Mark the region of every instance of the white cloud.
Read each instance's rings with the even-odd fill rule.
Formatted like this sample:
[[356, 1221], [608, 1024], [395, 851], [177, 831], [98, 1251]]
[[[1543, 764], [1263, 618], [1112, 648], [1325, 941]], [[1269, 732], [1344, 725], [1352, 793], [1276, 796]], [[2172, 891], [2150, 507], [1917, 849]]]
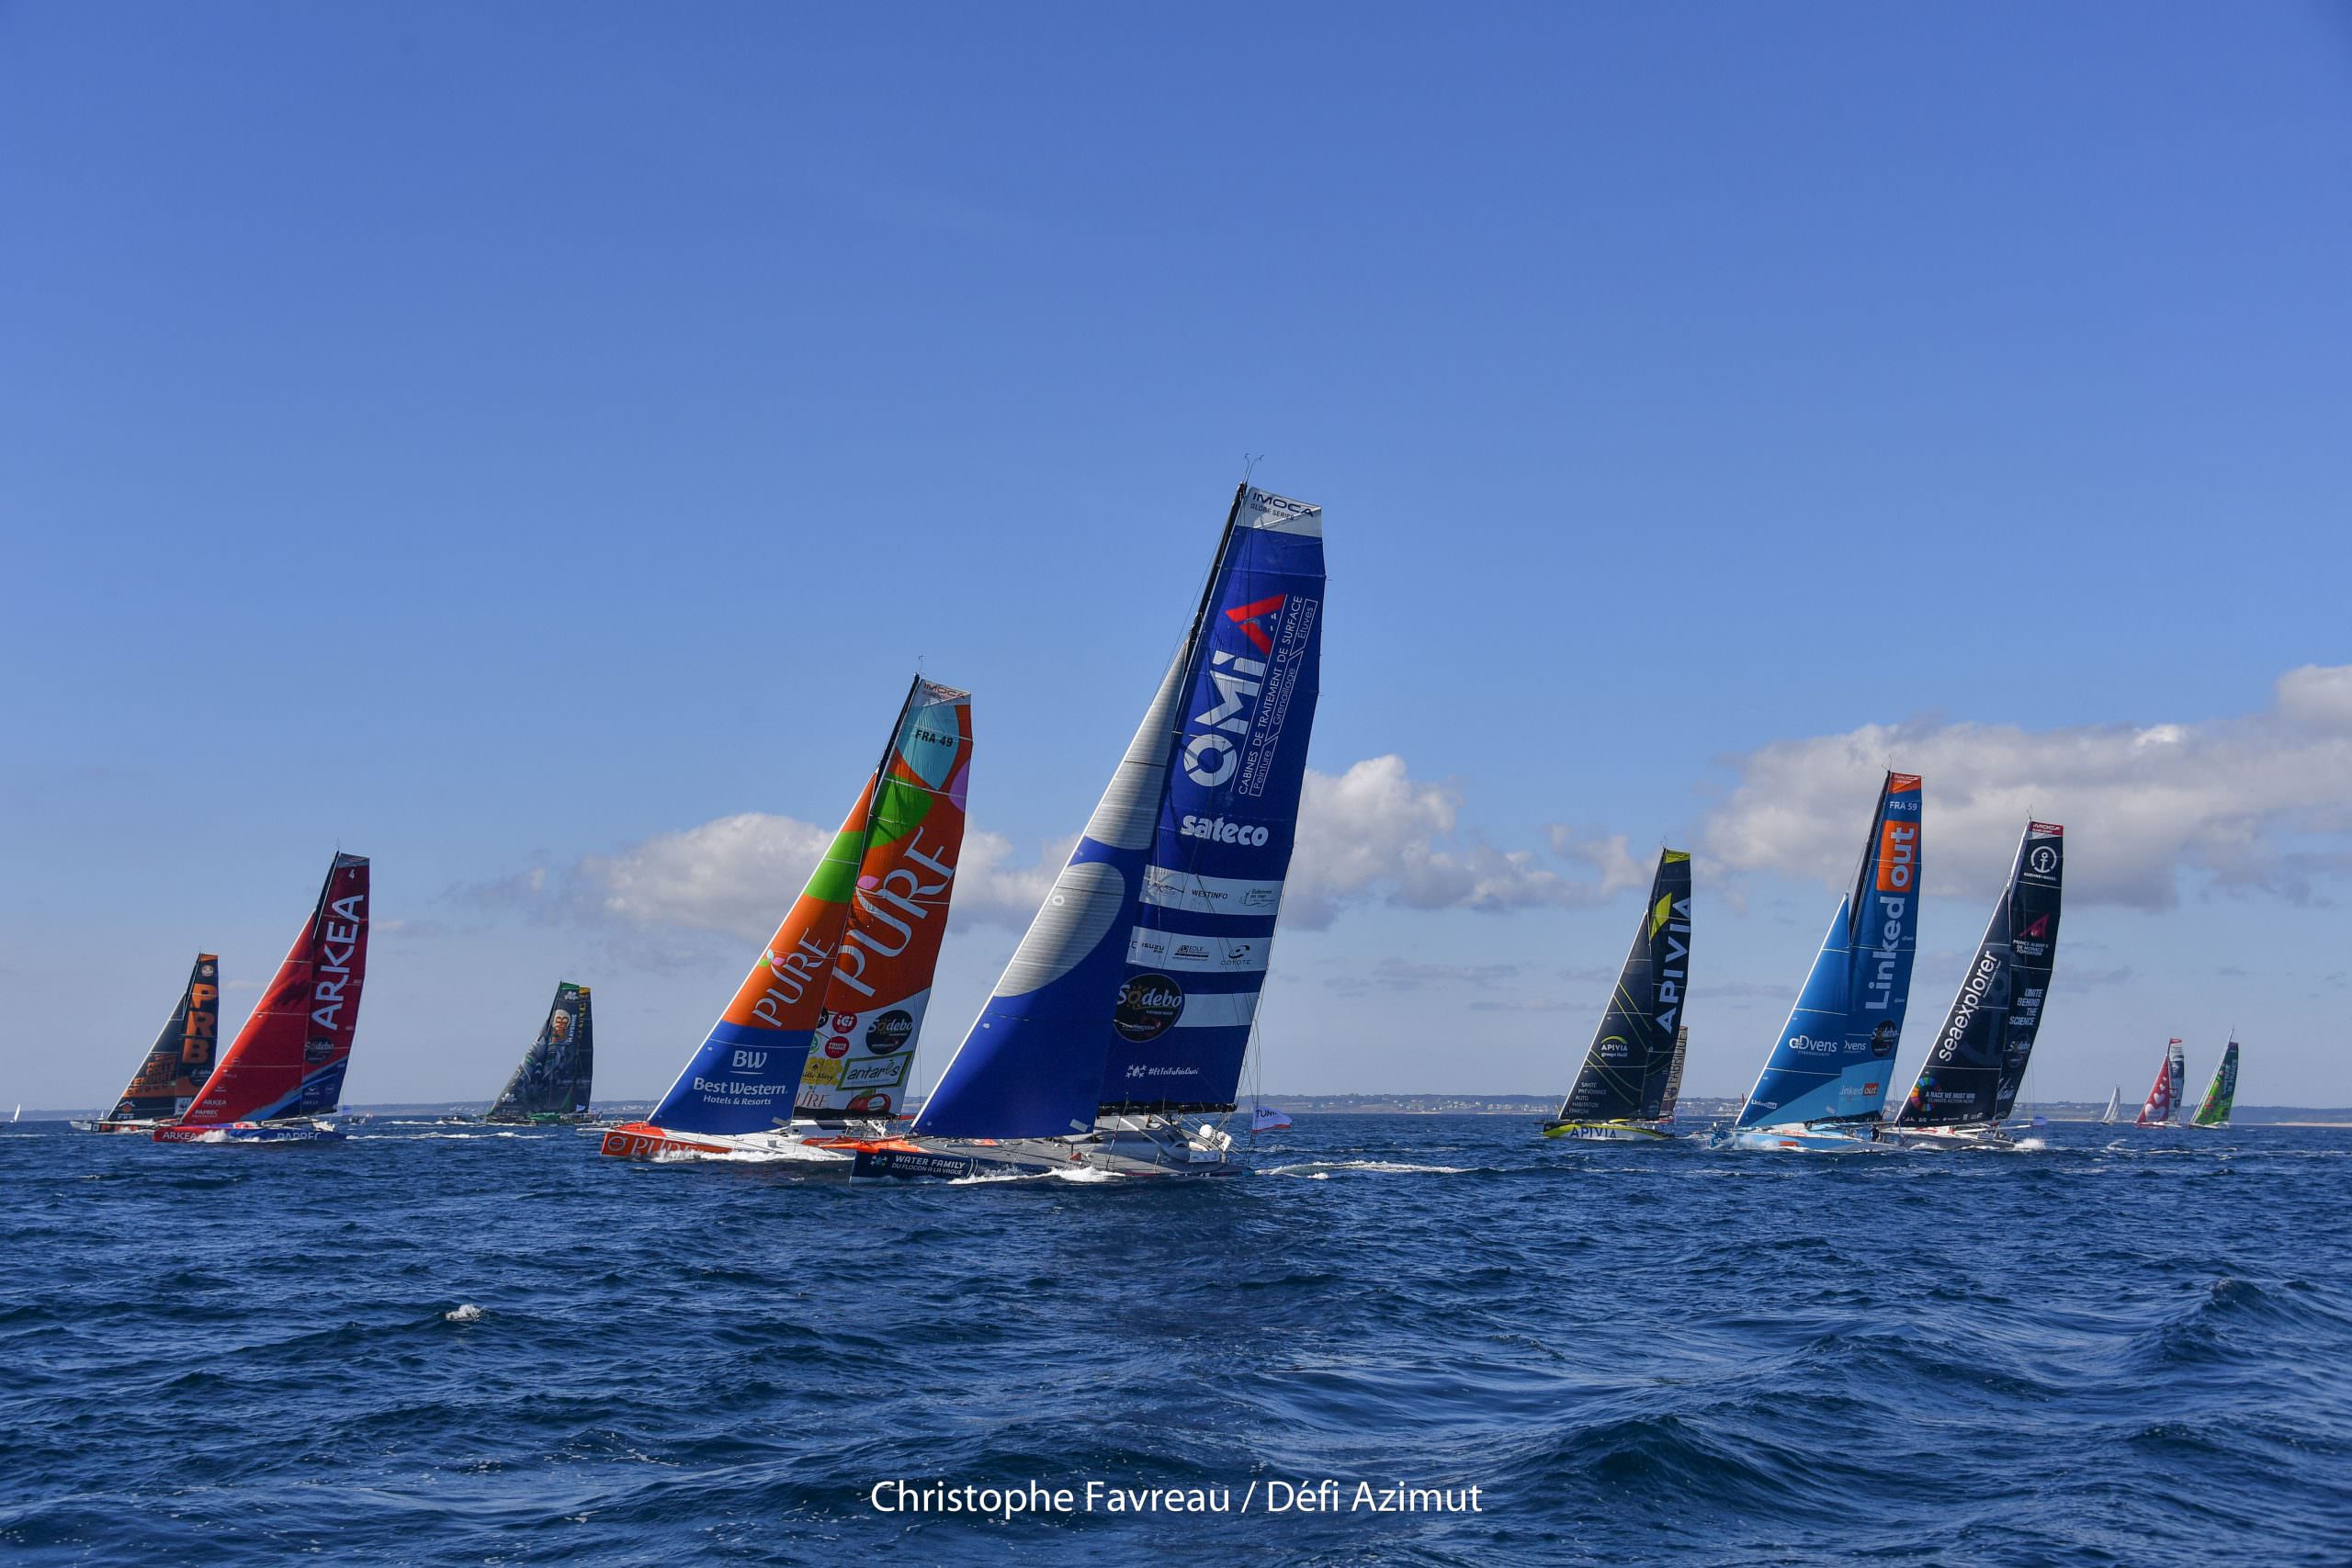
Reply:
[[1341, 774], [1306, 773], [1297, 846], [1284, 897], [1284, 923], [1305, 930], [1328, 927], [1341, 906], [1378, 901], [1416, 909], [1466, 908], [1490, 911], [1598, 902], [1623, 886], [1645, 884], [1649, 873], [1633, 863], [1623, 837], [1587, 841], [1562, 829], [1551, 829], [1555, 854], [1600, 872], [1599, 879], [1571, 878], [1539, 863], [1534, 851], [1499, 849], [1457, 831], [1461, 795], [1454, 786], [1412, 779], [1403, 757], [1391, 754], [1357, 762]]
[[1995, 724], [1916, 722], [1774, 743], [1733, 760], [1741, 782], [1703, 827], [1702, 844], [1728, 870], [1810, 875], [1835, 886], [1850, 874], [1879, 774], [1886, 766], [1922, 774], [1925, 787], [1924, 859], [1929, 893], [1981, 895], [2006, 875], [2018, 834], [2029, 818], [2067, 825], [2069, 893], [2077, 899], [2157, 908], [2177, 903], [2182, 872], [2203, 873], [2223, 888], [2267, 891], [2301, 902], [2314, 897], [2316, 884], [2352, 870], [2352, 667], [2296, 669], [2278, 681], [2274, 704], [2256, 715], [2204, 723], [2077, 727], [2038, 731]]
[[[1454, 786], [1411, 778], [1403, 758], [1392, 755], [1363, 761], [1338, 776], [1307, 773], [1298, 840], [1283, 901], [1283, 922], [1294, 928], [1322, 929], [1348, 905], [1379, 902], [1417, 909], [1507, 910], [1534, 906], [1589, 904], [1647, 882], [1648, 869], [1634, 862], [1623, 836], [1584, 838], [1561, 827], [1549, 829], [1554, 856], [1598, 874], [1570, 876], [1542, 863], [1535, 850], [1500, 850], [1458, 829], [1461, 797]], [[834, 830], [776, 814], [741, 813], [642, 840], [614, 854], [584, 857], [567, 868], [540, 867], [461, 893], [467, 902], [586, 923], [723, 931], [755, 942], [770, 934]], [[1026, 926], [1076, 840], [1043, 845], [1035, 859], [1018, 864], [1012, 843], [1001, 835], [975, 829], [965, 840], [952, 906], [954, 922]]]

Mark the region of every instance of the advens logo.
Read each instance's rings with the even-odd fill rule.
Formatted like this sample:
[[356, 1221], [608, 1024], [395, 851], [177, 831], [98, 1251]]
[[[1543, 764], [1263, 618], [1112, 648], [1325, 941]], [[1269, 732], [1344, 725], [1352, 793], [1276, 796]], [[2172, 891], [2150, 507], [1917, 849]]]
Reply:
[[1278, 748], [1291, 697], [1302, 671], [1319, 602], [1283, 592], [1224, 610], [1223, 622], [1237, 630], [1259, 658], [1227, 649], [1212, 649], [1207, 675], [1216, 701], [1192, 717], [1182, 754], [1185, 774], [1198, 786], [1216, 789], [1239, 777], [1236, 793], [1251, 796], [1262, 795], [1272, 758]]

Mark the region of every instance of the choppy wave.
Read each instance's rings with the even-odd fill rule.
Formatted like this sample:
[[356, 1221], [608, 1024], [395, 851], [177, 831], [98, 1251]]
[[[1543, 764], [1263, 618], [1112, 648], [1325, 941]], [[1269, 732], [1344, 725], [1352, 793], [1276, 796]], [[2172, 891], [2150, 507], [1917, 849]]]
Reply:
[[[1134, 1183], [1077, 1174], [855, 1187], [786, 1159], [651, 1172], [563, 1132], [383, 1124], [301, 1157], [36, 1131], [0, 1141], [0, 1559], [34, 1563], [838, 1562], [888, 1551], [909, 1562], [1206, 1560], [1286, 1563], [2344, 1562], [2352, 1540], [2352, 1131], [2247, 1128], [2189, 1141], [2054, 1125], [2029, 1157], [1808, 1160], [1678, 1145], [1558, 1146], [1517, 1119], [1304, 1117], [1249, 1181]], [[869, 1490], [888, 1479], [1235, 1487], [1271, 1478], [1483, 1488], [1476, 1516], [1033, 1519], [1010, 1526], [877, 1516]]]

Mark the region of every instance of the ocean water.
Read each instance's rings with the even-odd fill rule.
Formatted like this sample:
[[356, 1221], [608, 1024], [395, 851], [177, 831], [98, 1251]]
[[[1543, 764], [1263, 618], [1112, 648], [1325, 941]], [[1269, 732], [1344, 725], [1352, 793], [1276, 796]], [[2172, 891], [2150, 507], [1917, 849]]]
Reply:
[[[771, 1563], [1155, 1561], [1271, 1563], [2342, 1563], [2352, 1560], [2352, 1132], [2259, 1127], [2201, 1134], [2057, 1126], [2041, 1150], [1826, 1158], [1546, 1143], [1513, 1118], [1330, 1116], [1267, 1143], [1248, 1179], [1156, 1188], [1046, 1181], [857, 1190], [779, 1168], [645, 1167], [602, 1160], [582, 1134], [375, 1123], [338, 1147], [169, 1148], [41, 1127], [0, 1134], [0, 1555], [10, 1562]], [[877, 1482], [1070, 1488], [1081, 1506], [1003, 1519], [875, 1510]], [[1227, 1490], [1229, 1512], [1193, 1515], [1084, 1512], [1085, 1485]], [[1397, 1513], [1351, 1507], [1358, 1485], [1479, 1489], [1478, 1511]], [[1270, 1490], [1336, 1480], [1334, 1512], [1266, 1511]]]

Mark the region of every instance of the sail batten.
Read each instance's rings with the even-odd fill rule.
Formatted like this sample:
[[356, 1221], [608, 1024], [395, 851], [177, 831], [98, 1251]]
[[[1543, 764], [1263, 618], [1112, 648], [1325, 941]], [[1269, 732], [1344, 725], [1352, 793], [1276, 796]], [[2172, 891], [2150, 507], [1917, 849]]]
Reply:
[[367, 960], [370, 866], [367, 857], [337, 852], [308, 920], [251, 1015], [229, 1046], [179, 1124], [195, 1128], [327, 1113], [336, 1110], [355, 1034]]
[[1876, 1121], [1883, 1105], [1905, 1010], [1917, 929], [1921, 841], [1921, 784], [1918, 776], [1889, 773], [1883, 785], [1853, 885], [1841, 897], [1818, 953], [1773, 1049], [1734, 1125], [1738, 1128]]
[[1658, 1120], [1669, 1114], [1681, 1059], [1681, 1014], [1687, 991], [1691, 925], [1691, 869], [1689, 852], [1665, 850], [1661, 855], [1626, 958], [1577, 1075], [1557, 1112], [1559, 1121]]
[[2060, 825], [2030, 821], [2020, 839], [2008, 881], [1994, 907], [1978, 949], [1895, 1120], [1904, 1128], [1992, 1124], [2010, 1114], [2039, 1031], [2054, 960], [2063, 892], [2064, 839]]
[[1317, 690], [1324, 580], [1319, 509], [1243, 485], [1237, 491], [1190, 636], [1164, 675], [1086, 830], [915, 1124], [915, 1134], [951, 1138], [1046, 1137], [1089, 1132], [1100, 1114], [1232, 1110], [1267, 968], [1291, 852]]

